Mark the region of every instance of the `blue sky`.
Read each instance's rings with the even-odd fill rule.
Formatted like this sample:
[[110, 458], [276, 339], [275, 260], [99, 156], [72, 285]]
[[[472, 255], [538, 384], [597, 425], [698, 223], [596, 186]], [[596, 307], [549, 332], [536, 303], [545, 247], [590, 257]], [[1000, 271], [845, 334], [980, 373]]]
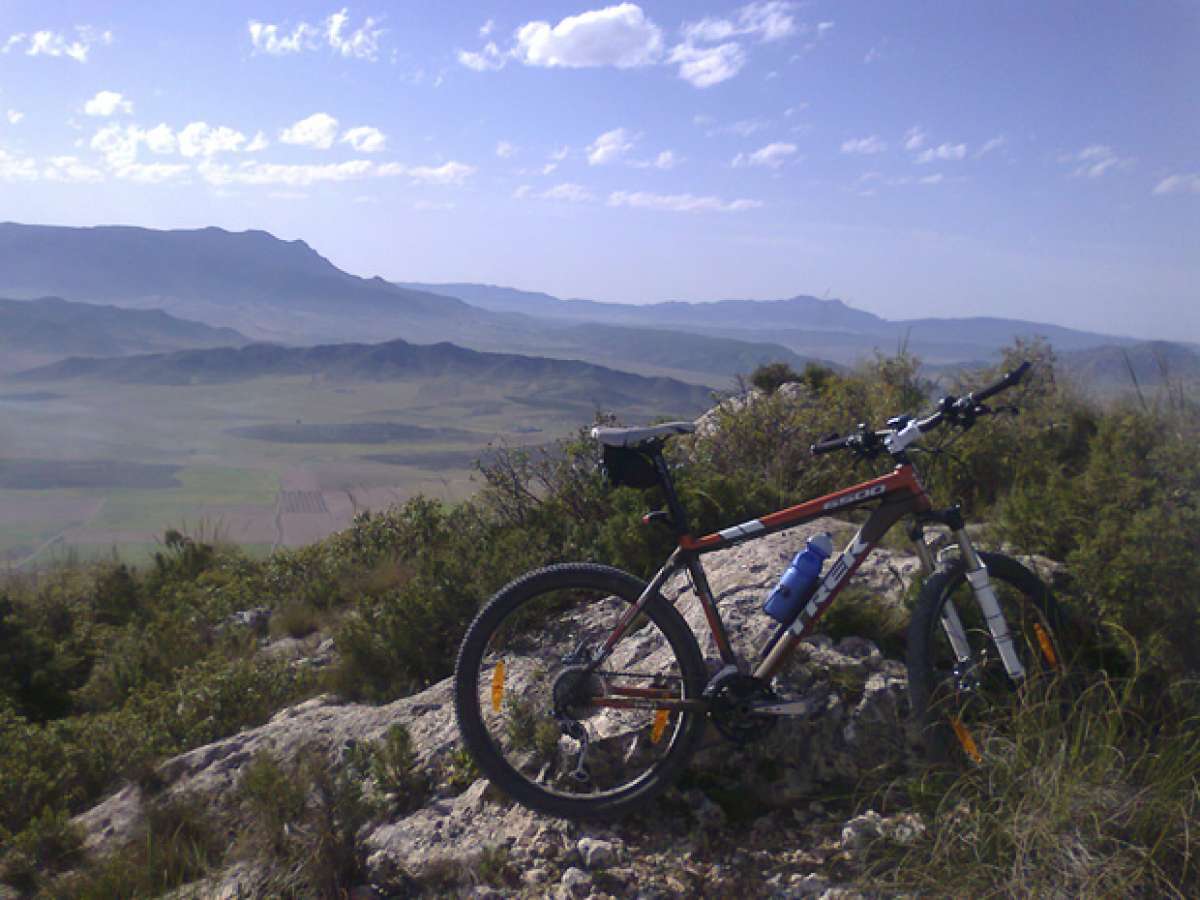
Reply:
[[305, 240], [349, 272], [406, 280], [494, 282], [570, 296], [626, 301], [829, 295], [886, 316], [1005, 315], [1137, 335], [1200, 340], [1200, 6], [1191, 2], [928, 3], [652, 2], [622, 3], [371, 2], [344, 8], [326, 3], [10, 3], [0, 4], [0, 219], [39, 223], [254, 228]]

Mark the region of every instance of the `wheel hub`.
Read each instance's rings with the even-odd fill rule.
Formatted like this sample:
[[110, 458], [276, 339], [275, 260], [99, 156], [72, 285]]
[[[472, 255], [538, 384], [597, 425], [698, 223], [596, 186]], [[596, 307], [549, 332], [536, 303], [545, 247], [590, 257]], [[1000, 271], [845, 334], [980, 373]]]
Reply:
[[604, 696], [607, 692], [606, 683], [602, 676], [594, 672], [589, 672], [585, 666], [568, 666], [557, 674], [552, 687], [552, 702], [555, 716], [577, 721], [596, 715], [602, 710], [590, 704], [591, 699]]

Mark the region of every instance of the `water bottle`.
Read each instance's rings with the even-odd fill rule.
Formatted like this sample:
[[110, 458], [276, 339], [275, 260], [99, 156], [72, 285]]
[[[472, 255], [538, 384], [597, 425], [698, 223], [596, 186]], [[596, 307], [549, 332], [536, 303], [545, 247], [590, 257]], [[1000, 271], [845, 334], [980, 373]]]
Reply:
[[831, 534], [821, 533], [809, 538], [806, 543], [806, 549], [796, 555], [762, 608], [766, 614], [782, 623], [787, 624], [793, 621], [815, 586], [825, 560], [833, 553]]

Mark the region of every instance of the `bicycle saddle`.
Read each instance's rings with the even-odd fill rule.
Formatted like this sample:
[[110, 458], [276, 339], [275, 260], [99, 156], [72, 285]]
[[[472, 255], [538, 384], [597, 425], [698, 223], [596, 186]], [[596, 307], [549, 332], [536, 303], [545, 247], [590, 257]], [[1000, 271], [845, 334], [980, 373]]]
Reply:
[[655, 439], [694, 432], [697, 428], [693, 422], [676, 421], [652, 426], [623, 428], [595, 426], [591, 431], [591, 436], [601, 444], [614, 447], [634, 447]]

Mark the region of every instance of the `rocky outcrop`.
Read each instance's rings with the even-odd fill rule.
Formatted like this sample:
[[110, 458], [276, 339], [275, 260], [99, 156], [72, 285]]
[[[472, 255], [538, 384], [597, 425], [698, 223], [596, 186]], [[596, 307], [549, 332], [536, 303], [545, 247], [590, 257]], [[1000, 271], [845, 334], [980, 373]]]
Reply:
[[[866, 774], [902, 764], [906, 758], [904, 666], [862, 638], [816, 636], [802, 644], [795, 663], [780, 679], [779, 689], [806, 700], [809, 716], [780, 723], [761, 744], [738, 748], [712, 731], [685, 784], [642, 819], [607, 828], [581, 826], [540, 816], [504, 800], [483, 780], [462, 789], [435, 780], [430, 798], [416, 809], [365, 825], [357, 837], [369, 883], [380, 895], [405, 895], [424, 883], [482, 888], [481, 864], [495, 885], [485, 890], [507, 894], [583, 896], [749, 891], [787, 896], [832, 896], [836, 878], [821, 869], [822, 860], [848, 852], [843, 843], [862, 843], [865, 829], [884, 834], [877, 822], [851, 830], [857, 837], [843, 839], [842, 828], [853, 809], [813, 803], [828, 794], [841, 795]], [[285, 764], [316, 753], [332, 768], [343, 767], [354, 746], [378, 740], [392, 725], [403, 724], [411, 734], [418, 767], [441, 772], [458, 744], [449, 679], [415, 695], [378, 707], [347, 703], [327, 694], [281, 711], [265, 724], [165, 761], [155, 773], [160, 789], [152, 796], [136, 784], [128, 786], [78, 818], [93, 853], [102, 853], [134, 836], [149, 804], [180, 795], [198, 797], [235, 831], [241, 814], [236, 787], [248, 763], [265, 750]], [[826, 519], [705, 557], [711, 585], [735, 644], [752, 657], [774, 628], [759, 608], [776, 579], [808, 535], [826, 529], [844, 542], [854, 526]], [[897, 605], [918, 569], [915, 558], [882, 549], [868, 560], [858, 578], [882, 604]], [[752, 880], [736, 858], [696, 851], [731, 820], [767, 822], [751, 845], [764, 848]], [[235, 896], [254, 886], [254, 871], [243, 864], [187, 892], [188, 896]], [[683, 579], [670, 586], [708, 656], [716, 657], [698, 602]]]

